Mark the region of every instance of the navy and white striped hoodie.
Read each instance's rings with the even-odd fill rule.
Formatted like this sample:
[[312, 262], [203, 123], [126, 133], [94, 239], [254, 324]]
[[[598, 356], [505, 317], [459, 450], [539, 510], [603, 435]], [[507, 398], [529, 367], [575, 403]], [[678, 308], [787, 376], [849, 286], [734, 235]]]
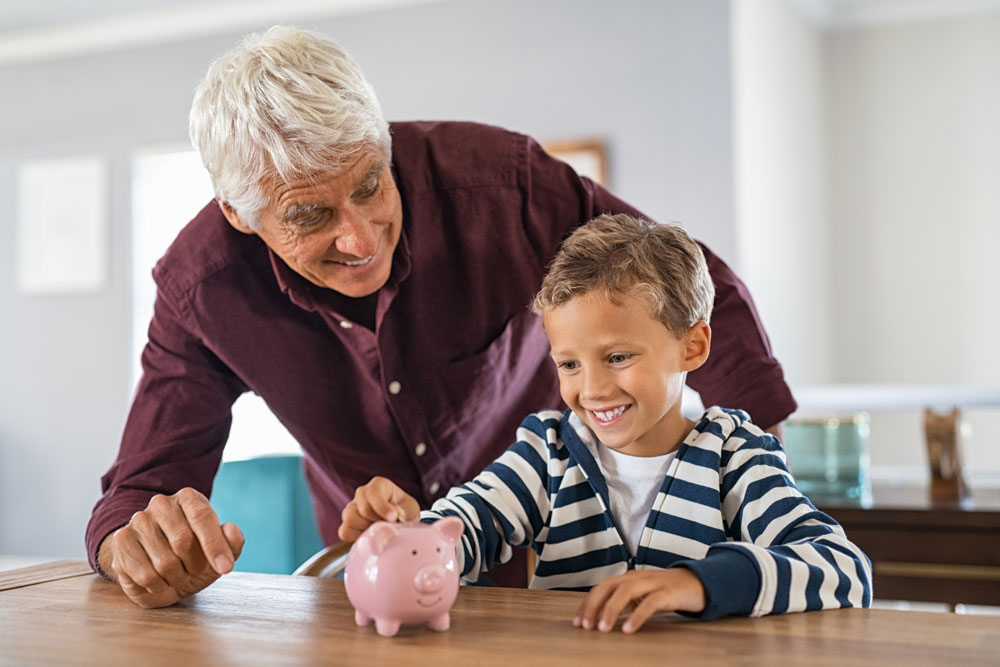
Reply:
[[594, 434], [573, 412], [543, 411], [526, 417], [517, 431], [517, 442], [472, 481], [455, 488], [421, 515], [424, 522], [455, 514], [467, 524], [458, 553], [463, 576], [469, 582], [511, 556], [513, 547], [532, 547], [537, 555], [537, 566], [529, 588], [586, 590], [608, 577], [634, 569], [685, 567], [695, 572], [706, 588], [707, 607], [699, 616], [708, 619], [725, 614], [762, 615], [784, 612], [871, 605], [871, 563], [831, 517], [817, 510], [796, 487], [778, 441], [755, 425], [743, 411], [715, 407], [708, 409], [678, 449], [653, 504], [635, 554], [630, 553], [609, 509], [608, 486], [585, 442], [594, 442]]

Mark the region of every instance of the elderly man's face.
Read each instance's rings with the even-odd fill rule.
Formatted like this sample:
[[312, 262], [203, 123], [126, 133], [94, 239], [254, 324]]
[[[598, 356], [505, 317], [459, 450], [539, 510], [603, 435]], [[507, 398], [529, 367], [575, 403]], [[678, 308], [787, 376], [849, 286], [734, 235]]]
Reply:
[[393, 254], [400, 237], [402, 221], [401, 201], [385, 156], [379, 149], [371, 148], [362, 152], [357, 160], [337, 175], [287, 184], [281, 183], [264, 188], [270, 204], [260, 214], [260, 231], [251, 232], [238, 219], [233, 210], [223, 204], [223, 211], [233, 226], [246, 233], [257, 233], [272, 250], [291, 268], [315, 285], [329, 288], [349, 297], [362, 297], [375, 293], [389, 278]]

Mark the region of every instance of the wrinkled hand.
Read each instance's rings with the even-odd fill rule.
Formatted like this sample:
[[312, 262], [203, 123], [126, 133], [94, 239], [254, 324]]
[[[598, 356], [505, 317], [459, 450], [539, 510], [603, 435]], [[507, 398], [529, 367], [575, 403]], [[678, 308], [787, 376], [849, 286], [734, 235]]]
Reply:
[[342, 523], [338, 531], [339, 538], [346, 542], [353, 542], [373, 523], [380, 520], [394, 522], [398, 520], [411, 521], [418, 519], [420, 510], [417, 501], [388, 479], [381, 477], [375, 477], [366, 484], [356, 490], [354, 499], [342, 511]]
[[622, 632], [633, 633], [640, 629], [649, 617], [659, 611], [687, 611], [696, 613], [704, 610], [706, 604], [705, 591], [701, 582], [693, 572], [681, 567], [660, 570], [636, 570], [606, 579], [590, 590], [573, 619], [573, 626], [607, 632], [612, 630], [624, 610], [633, 609], [632, 613], [622, 625]]
[[170, 496], [156, 495], [150, 501], [146, 509], [135, 513], [130, 522], [102, 541], [99, 553], [99, 562], [103, 571], [121, 586], [124, 593], [139, 606], [149, 608], [169, 606], [206, 588], [223, 574], [230, 572], [244, 545], [244, 537], [238, 527], [233, 523], [220, 524], [217, 516], [204, 495], [192, 488], [185, 488]]

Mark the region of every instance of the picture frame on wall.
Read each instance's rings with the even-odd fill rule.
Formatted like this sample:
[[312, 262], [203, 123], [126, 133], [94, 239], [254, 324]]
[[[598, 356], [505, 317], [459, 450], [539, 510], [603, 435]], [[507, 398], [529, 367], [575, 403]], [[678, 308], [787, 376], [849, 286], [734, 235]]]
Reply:
[[543, 143], [543, 148], [551, 155], [569, 164], [579, 175], [587, 177], [603, 186], [608, 187], [607, 153], [604, 141], [594, 139], [577, 139], [573, 140], [547, 141]]
[[20, 166], [18, 174], [18, 207], [16, 253], [17, 288], [20, 294], [32, 296], [94, 293], [105, 289], [108, 285], [110, 168], [107, 159], [97, 154], [25, 162]]

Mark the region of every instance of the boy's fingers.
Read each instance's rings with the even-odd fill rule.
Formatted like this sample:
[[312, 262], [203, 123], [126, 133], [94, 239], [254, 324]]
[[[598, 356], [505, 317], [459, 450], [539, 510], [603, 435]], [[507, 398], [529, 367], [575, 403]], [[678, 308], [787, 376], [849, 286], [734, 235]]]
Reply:
[[411, 520], [417, 518], [419, 514], [419, 507], [416, 501], [390, 480], [380, 477], [376, 477], [368, 484], [369, 490], [368, 499], [377, 518], [392, 522], [399, 520]]
[[342, 523], [338, 531], [338, 537], [345, 542], [354, 542], [361, 534], [372, 522], [365, 519], [359, 515], [353, 512], [345, 512], [342, 518]]
[[397, 510], [403, 521], [414, 521], [418, 519], [420, 515], [420, 510], [419, 505], [415, 499], [400, 490], [400, 497], [395, 499]]
[[356, 489], [354, 498], [342, 512], [342, 528], [338, 530], [338, 538], [347, 541], [352, 541], [372, 523], [382, 520], [392, 522], [399, 520], [412, 520], [419, 517], [419, 506], [417, 502], [391, 481], [383, 477], [375, 477], [366, 484]]
[[622, 632], [629, 634], [638, 631], [653, 614], [659, 611], [673, 611], [675, 606], [671, 604], [670, 595], [663, 591], [657, 591], [646, 596], [641, 600], [627, 620], [622, 624]]
[[620, 583], [606, 602], [601, 617], [598, 621], [598, 629], [605, 631], [610, 631], [618, 620], [621, 614], [625, 611], [634, 603], [638, 603], [650, 597], [657, 599], [658, 594], [670, 594], [662, 588], [662, 582], [658, 574], [651, 571], [634, 571], [621, 576]]
[[389, 495], [383, 494], [381, 488], [369, 496], [372, 512], [374, 515], [373, 520], [383, 520], [391, 522], [395, 522], [398, 518], [398, 511], [395, 505], [393, 504]]
[[368, 485], [364, 485], [356, 490], [354, 500], [354, 509], [358, 516], [371, 522], [379, 519], [372, 507], [369, 496], [370, 492]]
[[598, 614], [603, 607], [606, 600], [614, 590], [613, 578], [602, 581], [589, 592], [577, 612], [574, 619], [574, 624], [585, 629], [592, 629], [596, 627]]

